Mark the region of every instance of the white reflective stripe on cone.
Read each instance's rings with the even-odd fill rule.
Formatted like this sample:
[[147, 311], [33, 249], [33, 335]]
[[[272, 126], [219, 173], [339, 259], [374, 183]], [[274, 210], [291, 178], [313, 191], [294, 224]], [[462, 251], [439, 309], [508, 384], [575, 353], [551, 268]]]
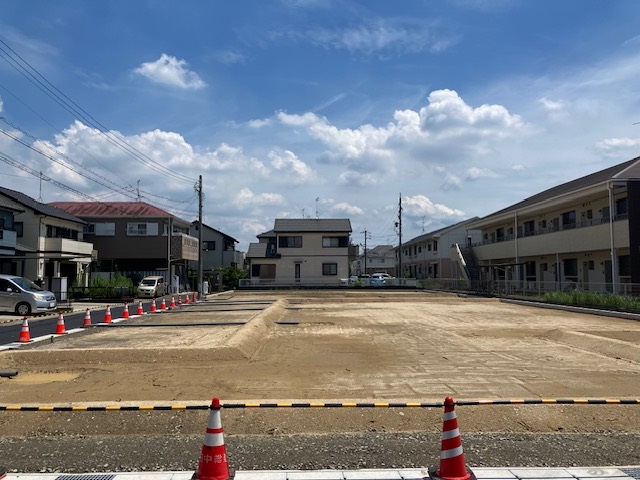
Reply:
[[457, 418], [455, 410], [450, 412], [445, 412], [444, 415], [444, 421], [452, 420]]
[[462, 446], [460, 446], [455, 448], [447, 450], [442, 450], [440, 458], [442, 459], [446, 459], [456, 457], [463, 454], [463, 450]]
[[224, 444], [223, 433], [206, 433], [205, 435], [204, 444], [205, 446], [212, 447], [223, 446]]
[[442, 440], [445, 440], [453, 438], [460, 436], [459, 428], [455, 428], [457, 429], [442, 432]]

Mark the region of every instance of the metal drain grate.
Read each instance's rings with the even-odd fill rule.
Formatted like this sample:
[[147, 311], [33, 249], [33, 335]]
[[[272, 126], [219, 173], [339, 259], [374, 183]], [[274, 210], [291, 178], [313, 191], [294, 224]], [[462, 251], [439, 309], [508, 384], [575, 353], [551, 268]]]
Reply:
[[57, 480], [113, 480], [116, 475], [114, 474], [78, 474], [76, 475], [68, 474], [66, 475], [61, 475], [55, 478]]
[[640, 468], [620, 468], [621, 471], [633, 478], [637, 480], [640, 480]]

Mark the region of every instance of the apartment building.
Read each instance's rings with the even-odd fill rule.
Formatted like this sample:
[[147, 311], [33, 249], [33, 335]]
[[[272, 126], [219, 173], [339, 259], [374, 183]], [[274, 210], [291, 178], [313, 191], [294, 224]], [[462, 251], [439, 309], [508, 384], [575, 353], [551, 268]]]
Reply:
[[498, 286], [543, 290], [571, 289], [575, 288], [598, 291], [629, 292], [632, 284], [640, 284], [640, 156], [631, 160], [543, 191], [520, 202], [475, 221], [467, 227], [481, 230], [481, 240], [472, 244], [472, 253], [480, 270], [480, 283], [490, 288]]
[[481, 232], [477, 229], [468, 226], [478, 220], [478, 216], [473, 218], [418, 236], [403, 243], [396, 252], [398, 267], [403, 273], [403, 278], [430, 279], [444, 278], [448, 279], [455, 278], [461, 273], [457, 268], [456, 257], [451, 254], [450, 247], [455, 244], [466, 246], [470, 246], [481, 239]]

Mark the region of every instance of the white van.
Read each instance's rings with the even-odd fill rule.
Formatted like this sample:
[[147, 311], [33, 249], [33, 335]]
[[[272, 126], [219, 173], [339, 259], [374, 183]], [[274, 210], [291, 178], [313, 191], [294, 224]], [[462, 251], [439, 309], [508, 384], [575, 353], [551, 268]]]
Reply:
[[148, 276], [141, 280], [137, 290], [138, 294], [138, 297], [154, 297], [164, 296], [166, 293], [166, 284], [163, 276]]
[[18, 315], [23, 316], [29, 315], [35, 312], [42, 312], [52, 310], [57, 307], [57, 301], [55, 296], [52, 292], [44, 290], [33, 282], [23, 277], [11, 275], [0, 274], [0, 310], [14, 312]]

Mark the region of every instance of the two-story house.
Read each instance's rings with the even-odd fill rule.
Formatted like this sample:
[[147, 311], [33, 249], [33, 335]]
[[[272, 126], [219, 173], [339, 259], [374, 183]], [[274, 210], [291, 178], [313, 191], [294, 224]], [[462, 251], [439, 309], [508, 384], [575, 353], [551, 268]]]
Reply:
[[[236, 250], [236, 244], [239, 243], [236, 239], [218, 230], [203, 223], [202, 235], [200, 238], [199, 225], [199, 221], [193, 221], [190, 226], [190, 235], [202, 240], [201, 251], [201, 257], [203, 264], [203, 271], [211, 271], [218, 267], [235, 267], [240, 269], [244, 268], [244, 254]], [[192, 268], [197, 270], [197, 262], [190, 262]]]
[[630, 290], [627, 283], [640, 284], [640, 156], [626, 162], [551, 188], [476, 221], [469, 227], [480, 229], [482, 233], [481, 241], [473, 245], [473, 252], [482, 271], [481, 281], [489, 288], [501, 285], [540, 290], [571, 289], [575, 288], [623, 293]]
[[189, 235], [190, 223], [165, 211], [144, 202], [53, 202], [52, 205], [80, 218], [85, 222], [85, 239], [92, 241], [97, 252], [96, 272], [108, 277], [117, 271], [130, 278], [135, 282], [148, 275], [163, 275], [170, 286], [188, 286], [187, 261], [198, 260], [198, 238]]
[[386, 273], [392, 276], [396, 276], [396, 260], [395, 247], [391, 245], [378, 245], [373, 248], [366, 250], [353, 261], [351, 263], [351, 274], [355, 275], [370, 274], [378, 272]]
[[475, 217], [434, 231], [420, 235], [403, 243], [398, 250], [398, 266], [402, 271], [404, 277], [422, 279], [433, 278], [443, 278], [449, 279], [458, 277], [457, 263], [451, 255], [450, 247], [454, 244], [469, 245], [480, 240], [481, 232], [468, 226], [479, 219]]
[[349, 276], [349, 261], [351, 225], [349, 219], [275, 219], [273, 230], [258, 235], [259, 242], [250, 244], [246, 257], [249, 265], [250, 278], [246, 281], [241, 282], [241, 286], [273, 285], [290, 286], [339, 286], [341, 279]]
[[13, 231], [15, 231], [16, 253], [11, 267], [12, 273], [34, 280], [43, 280], [45, 287], [57, 294], [64, 292], [66, 295], [66, 288], [78, 279], [79, 284], [86, 285], [88, 265], [92, 262], [93, 244], [83, 238], [84, 221], [78, 217], [54, 206], [39, 202], [24, 194], [4, 187], [0, 187], [0, 198], [6, 206], [16, 209], [13, 222]]
[[16, 274], [16, 266], [15, 257], [17, 248], [17, 235], [14, 224], [14, 218], [16, 214], [25, 211], [12, 207], [0, 198], [0, 273], [5, 274]]

